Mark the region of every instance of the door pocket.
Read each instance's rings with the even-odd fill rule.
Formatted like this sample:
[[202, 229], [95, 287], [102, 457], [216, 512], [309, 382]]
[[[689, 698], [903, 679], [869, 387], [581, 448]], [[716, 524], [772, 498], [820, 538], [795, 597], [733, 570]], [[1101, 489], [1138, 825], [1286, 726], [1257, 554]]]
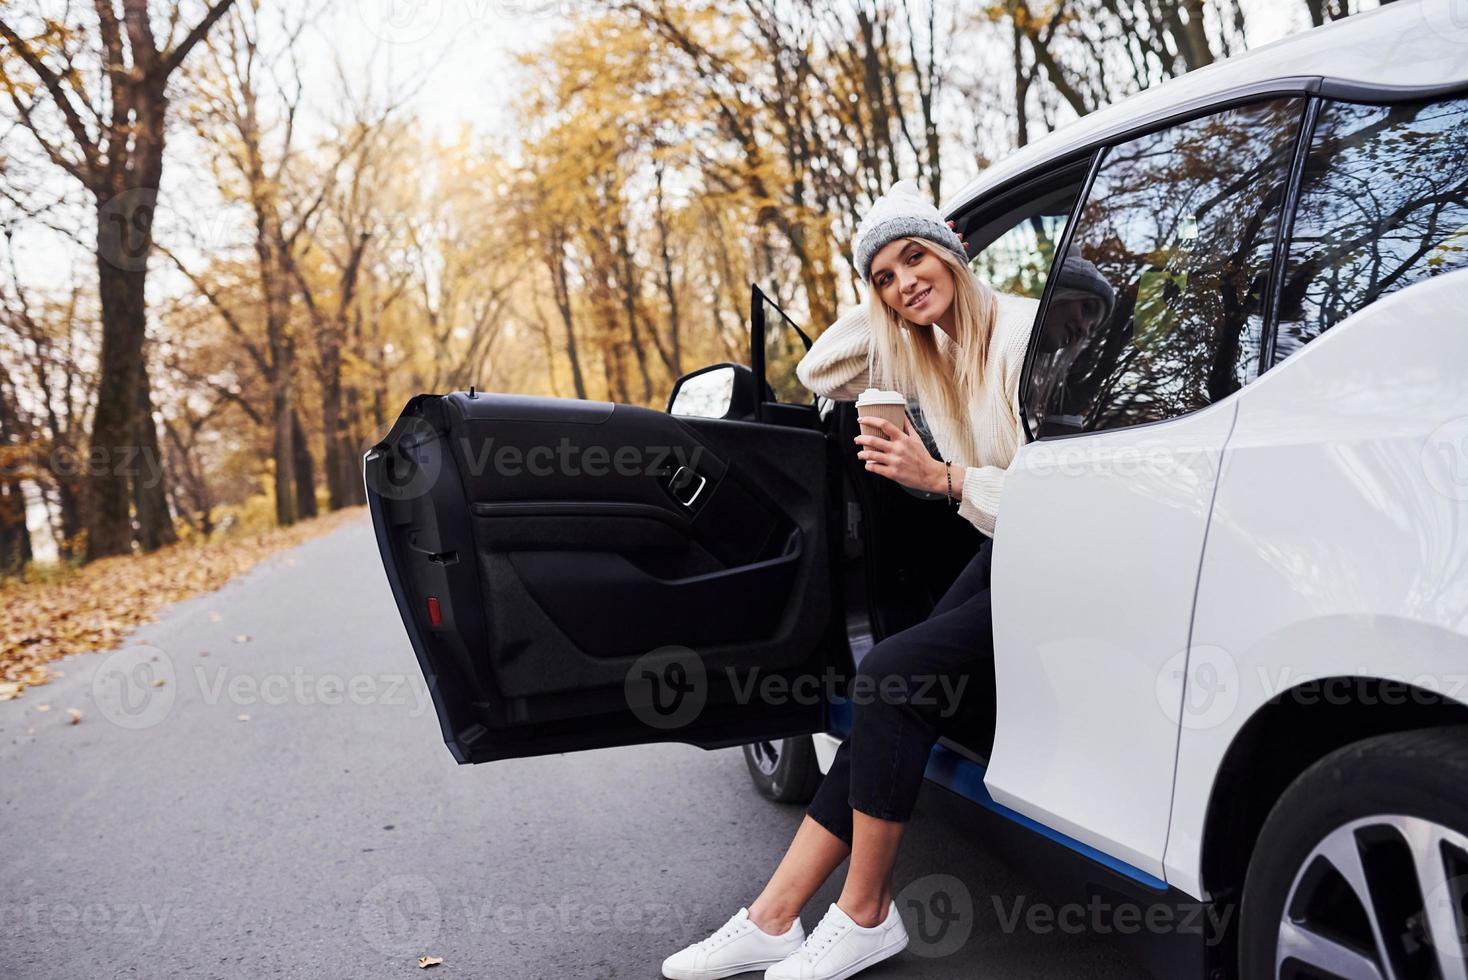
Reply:
[[[698, 648], [774, 638], [784, 615], [788, 595], [803, 552], [799, 531], [791, 532], [783, 555], [717, 571], [674, 579], [657, 578], [621, 554], [612, 552], [556, 551], [515, 552], [507, 557], [530, 596], [585, 654], [604, 657], [635, 656], [672, 644]], [[631, 605], [659, 610], [656, 616], [631, 618], [624, 613]]]

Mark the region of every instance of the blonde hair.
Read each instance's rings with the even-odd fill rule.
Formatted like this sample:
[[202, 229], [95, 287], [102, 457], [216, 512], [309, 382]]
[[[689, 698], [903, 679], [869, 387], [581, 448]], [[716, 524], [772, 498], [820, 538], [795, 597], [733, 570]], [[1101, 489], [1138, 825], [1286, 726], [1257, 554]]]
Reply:
[[925, 416], [940, 415], [952, 422], [951, 429], [960, 435], [969, 453], [975, 445], [970, 408], [981, 387], [998, 307], [996, 292], [966, 266], [945, 246], [922, 237], [909, 237], [900, 240], [917, 244], [938, 258], [953, 276], [956, 337], [956, 362], [951, 370], [938, 346], [937, 331], [943, 328], [911, 322], [881, 299], [876, 285], [868, 284], [868, 316], [872, 327], [871, 374], [877, 387], [894, 388], [910, 397], [920, 390], [937, 393], [938, 405], [922, 405]]

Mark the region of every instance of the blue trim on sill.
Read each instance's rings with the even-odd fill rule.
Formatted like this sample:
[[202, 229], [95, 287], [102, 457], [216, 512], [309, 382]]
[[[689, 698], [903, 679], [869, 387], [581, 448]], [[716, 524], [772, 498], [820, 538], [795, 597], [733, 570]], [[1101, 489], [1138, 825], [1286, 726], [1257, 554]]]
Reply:
[[[985, 767], [941, 745], [934, 745], [924, 774], [927, 779], [962, 797], [1028, 829], [1150, 889], [1164, 893], [1169, 887], [1165, 881], [1102, 852], [1095, 848], [998, 803], [992, 797], [984, 784]], [[841, 739], [850, 736], [852, 708], [849, 702], [842, 700], [828, 704], [831, 733]]]

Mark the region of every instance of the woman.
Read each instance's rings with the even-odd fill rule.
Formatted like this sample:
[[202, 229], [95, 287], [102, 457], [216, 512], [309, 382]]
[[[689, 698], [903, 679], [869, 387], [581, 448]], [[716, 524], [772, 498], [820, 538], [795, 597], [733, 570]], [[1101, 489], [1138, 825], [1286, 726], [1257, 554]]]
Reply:
[[[858, 667], [873, 698], [853, 698], [853, 733], [841, 746], [786, 854], [761, 894], [712, 935], [665, 960], [662, 973], [673, 980], [709, 980], [768, 967], [765, 980], [839, 980], [896, 954], [909, 941], [891, 894], [891, 875], [905, 823], [911, 815], [931, 748], [958, 707], [918, 691], [963, 691], [966, 712], [978, 707], [992, 723], [994, 679], [988, 584], [990, 543], [987, 539], [926, 620], [873, 646]], [[837, 400], [853, 399], [874, 383], [917, 396], [943, 459], [934, 459], [913, 429], [868, 416], [861, 419], [884, 434], [855, 437], [866, 470], [911, 488], [940, 493], [987, 536], [993, 534], [1005, 469], [1024, 439], [1015, 396], [1036, 307], [1034, 300], [998, 294], [969, 271], [962, 241], [912, 183], [903, 181], [874, 203], [858, 227], [854, 248], [856, 267], [869, 287], [867, 304], [845, 315], [823, 333], [797, 367], [797, 375], [810, 389]], [[808, 937], [798, 916], [805, 903], [849, 855], [851, 862], [840, 897]]]

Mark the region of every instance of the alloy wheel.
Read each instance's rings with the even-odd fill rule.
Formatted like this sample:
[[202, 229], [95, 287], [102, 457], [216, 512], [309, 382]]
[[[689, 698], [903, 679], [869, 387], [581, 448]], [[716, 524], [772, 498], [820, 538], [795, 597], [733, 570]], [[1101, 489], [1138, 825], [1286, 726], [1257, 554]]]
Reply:
[[780, 762], [780, 746], [778, 742], [763, 741], [751, 744], [751, 760], [759, 772], [767, 776], [773, 776]]
[[1434, 821], [1401, 815], [1383, 815], [1354, 820], [1334, 830], [1316, 844], [1294, 876], [1280, 922], [1275, 958], [1276, 980], [1314, 980], [1318, 978], [1349, 978], [1353, 980], [1468, 980], [1468, 837]]

